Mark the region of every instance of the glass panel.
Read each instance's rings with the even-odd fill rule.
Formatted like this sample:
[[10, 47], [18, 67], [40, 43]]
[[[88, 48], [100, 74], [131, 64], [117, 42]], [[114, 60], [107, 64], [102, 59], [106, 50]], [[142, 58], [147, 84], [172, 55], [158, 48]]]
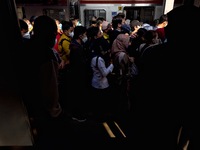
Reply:
[[86, 26], [88, 28], [90, 26], [92, 17], [95, 16], [98, 18], [101, 17], [106, 19], [106, 11], [103, 9], [98, 9], [100, 10], [96, 9], [92, 10], [94, 9], [87, 9], [85, 10], [84, 11], [84, 26]]

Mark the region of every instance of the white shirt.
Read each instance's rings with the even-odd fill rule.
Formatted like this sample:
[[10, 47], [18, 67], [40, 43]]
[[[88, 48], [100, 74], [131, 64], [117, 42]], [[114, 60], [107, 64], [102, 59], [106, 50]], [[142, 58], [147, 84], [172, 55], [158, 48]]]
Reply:
[[113, 64], [110, 64], [106, 69], [105, 62], [103, 59], [104, 58], [99, 57], [98, 60], [98, 62], [96, 66], [97, 55], [96, 57], [93, 57], [91, 61], [91, 67], [93, 71], [92, 84], [91, 82], [92, 87], [99, 89], [104, 89], [108, 87], [109, 87], [108, 78], [107, 80], [107, 75], [112, 72], [114, 67]]

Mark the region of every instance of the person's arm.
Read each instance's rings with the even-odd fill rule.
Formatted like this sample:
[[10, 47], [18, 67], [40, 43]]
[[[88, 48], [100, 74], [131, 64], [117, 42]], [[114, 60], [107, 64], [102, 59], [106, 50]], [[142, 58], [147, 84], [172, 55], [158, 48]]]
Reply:
[[58, 82], [57, 78], [58, 68], [58, 63], [52, 60], [45, 63], [41, 66], [40, 71], [41, 90], [43, 98], [43, 102], [47, 110], [50, 114], [52, 117], [56, 117], [60, 114], [62, 110], [60, 105], [59, 102]]
[[114, 67], [112, 63], [106, 68], [105, 63], [105, 61], [101, 58], [99, 57], [97, 61], [98, 61], [98, 67], [102, 75], [105, 77], [110, 73], [112, 72]]

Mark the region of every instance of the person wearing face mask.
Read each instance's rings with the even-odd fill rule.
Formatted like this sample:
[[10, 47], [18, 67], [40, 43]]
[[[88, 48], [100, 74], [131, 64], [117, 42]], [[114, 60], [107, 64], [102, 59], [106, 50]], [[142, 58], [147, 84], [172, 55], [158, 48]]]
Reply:
[[[53, 47], [55, 43], [57, 28], [55, 21], [51, 18], [45, 15], [41, 15], [36, 18], [34, 23], [34, 27], [33, 29], [34, 33], [29, 40], [25, 43], [20, 51], [18, 56], [20, 68], [19, 67], [20, 73], [21, 95], [28, 112], [29, 117], [33, 117], [34, 121], [37, 125], [37, 130], [42, 131], [43, 136], [43, 129], [47, 127], [51, 126], [52, 121], [57, 121], [62, 118], [63, 114], [63, 109], [59, 100], [58, 81], [58, 68], [59, 64], [53, 51]], [[31, 56], [27, 57], [27, 51], [31, 52]], [[28, 68], [25, 64], [25, 62], [28, 62]], [[48, 24], [48, 26], [45, 25]]]
[[60, 98], [64, 107], [66, 107], [67, 103], [66, 104], [66, 99], [68, 99], [68, 92], [70, 87], [69, 87], [68, 83], [70, 79], [69, 80], [70, 73], [69, 75], [70, 69], [70, 63], [69, 59], [70, 51], [69, 46], [71, 42], [72, 39], [71, 34], [73, 30], [73, 26], [71, 22], [69, 21], [63, 21], [62, 24], [62, 30], [63, 32], [58, 42], [58, 51], [61, 61], [59, 64], [59, 84]]
[[63, 21], [62, 24], [62, 30], [63, 32], [59, 40], [58, 45], [58, 49], [61, 59], [60, 68], [63, 69], [68, 66], [70, 62], [69, 61], [69, 57], [70, 51], [69, 46], [71, 42], [73, 29], [73, 24], [69, 21]]
[[74, 35], [74, 34], [73, 30], [72, 32], [69, 33], [69, 35], [72, 39]]
[[82, 38], [82, 42], [85, 43], [86, 43], [88, 39], [87, 36], [85, 36]]
[[70, 62], [70, 82], [68, 83], [70, 86], [70, 92], [69, 90], [70, 97], [68, 105], [69, 108], [67, 109], [71, 115], [73, 120], [80, 122], [82, 122], [86, 121], [86, 108], [87, 104], [86, 100], [89, 99], [86, 97], [88, 92], [87, 89], [87, 80], [86, 82], [87, 77], [87, 73], [86, 52], [84, 48], [85, 42], [87, 41], [87, 37], [86, 32], [87, 31], [86, 27], [82, 26], [76, 26], [74, 29], [74, 35], [72, 40], [69, 46], [70, 52], [69, 58]]
[[81, 23], [79, 21], [79, 17], [75, 15], [70, 18], [71, 23], [72, 21], [73, 27], [80, 26], [81, 26]]

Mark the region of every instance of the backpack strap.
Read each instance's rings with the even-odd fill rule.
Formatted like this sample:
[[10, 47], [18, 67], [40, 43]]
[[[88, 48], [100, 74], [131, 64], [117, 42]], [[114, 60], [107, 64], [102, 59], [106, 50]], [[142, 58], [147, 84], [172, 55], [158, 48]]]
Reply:
[[156, 45], [158, 44], [149, 45], [145, 44], [147, 45], [143, 47], [141, 52], [140, 57], [142, 58], [147, 49], [151, 48]]
[[149, 44], [145, 44], [140, 50], [140, 52], [139, 50], [140, 54], [141, 56], [146, 49], [147, 48], [149, 47]]
[[98, 68], [98, 60], [99, 56], [97, 56], [96, 61], [96, 68]]
[[65, 54], [65, 52], [62, 45], [63, 45], [63, 41], [65, 41], [65, 40], [69, 42], [70, 44], [71, 41], [65, 38], [61, 39], [61, 41], [59, 43], [59, 44], [62, 48], [60, 52], [59, 53], [61, 58], [64, 54]]

